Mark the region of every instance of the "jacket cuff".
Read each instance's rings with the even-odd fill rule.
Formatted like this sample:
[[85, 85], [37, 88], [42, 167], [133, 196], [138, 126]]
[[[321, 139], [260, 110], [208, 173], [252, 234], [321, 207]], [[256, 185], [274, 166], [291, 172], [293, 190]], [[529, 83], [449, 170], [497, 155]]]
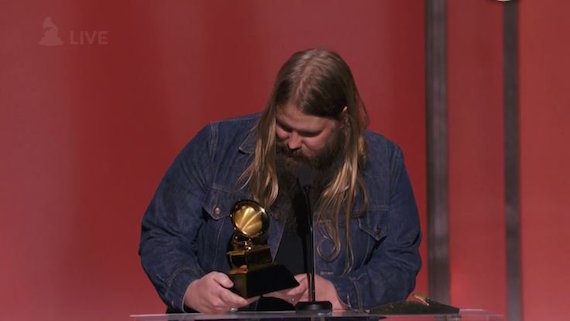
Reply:
[[177, 272], [170, 283], [168, 293], [168, 304], [172, 307], [182, 312], [188, 312], [189, 308], [186, 308], [184, 302], [186, 291], [191, 282], [198, 278], [195, 273], [193, 269], [189, 268], [185, 268]]

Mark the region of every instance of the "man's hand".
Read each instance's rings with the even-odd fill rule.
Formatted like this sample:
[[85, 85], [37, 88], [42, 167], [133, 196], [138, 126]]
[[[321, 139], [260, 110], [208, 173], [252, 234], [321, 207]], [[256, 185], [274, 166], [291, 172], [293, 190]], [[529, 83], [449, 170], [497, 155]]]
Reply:
[[199, 279], [191, 282], [186, 291], [184, 300], [185, 305], [199, 312], [206, 313], [227, 313], [233, 308], [240, 308], [248, 305], [258, 299], [258, 297], [245, 299], [231, 291], [230, 288], [233, 287], [233, 282], [226, 274], [218, 272], [210, 272]]
[[[315, 275], [315, 301], [328, 301], [332, 303], [333, 310], [346, 310], [346, 307], [339, 298], [335, 287], [330, 281], [318, 275]], [[309, 301], [308, 284], [308, 280], [305, 273], [295, 276], [298, 282], [306, 285], [307, 289], [299, 299], [301, 301]]]
[[271, 297], [278, 298], [285, 301], [290, 303], [290, 304], [294, 305], [307, 293], [308, 287], [308, 283], [304, 281], [306, 278], [306, 274], [300, 274], [295, 276], [295, 279], [299, 282], [299, 286], [293, 288], [281, 290], [269, 293], [263, 295], [266, 297]]

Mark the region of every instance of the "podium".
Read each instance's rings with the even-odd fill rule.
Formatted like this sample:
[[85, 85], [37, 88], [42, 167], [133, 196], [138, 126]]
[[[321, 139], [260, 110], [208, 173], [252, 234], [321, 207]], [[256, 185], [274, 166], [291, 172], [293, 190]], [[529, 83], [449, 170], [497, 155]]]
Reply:
[[298, 313], [291, 311], [261, 312], [238, 312], [223, 314], [183, 313], [177, 314], [144, 314], [130, 315], [134, 321], [183, 321], [206, 320], [215, 320], [219, 321], [230, 320], [264, 320], [262, 321], [281, 320], [324, 321], [373, 321], [377, 320], [388, 321], [504, 321], [504, 316], [477, 309], [461, 309], [459, 313], [455, 314], [430, 314], [386, 315], [362, 312], [340, 311], [334, 311], [330, 313], [323, 314], [315, 313], [316, 314]]

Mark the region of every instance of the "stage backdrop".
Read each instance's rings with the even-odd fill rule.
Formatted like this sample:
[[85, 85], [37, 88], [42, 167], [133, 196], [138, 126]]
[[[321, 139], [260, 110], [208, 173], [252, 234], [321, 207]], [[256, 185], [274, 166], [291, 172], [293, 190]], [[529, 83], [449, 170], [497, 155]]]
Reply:
[[[515, 165], [504, 161], [503, 69], [503, 6], [513, 4], [487, 0], [447, 0], [449, 177], [450, 295], [452, 303], [458, 306], [480, 307], [507, 314], [507, 288], [505, 202], [505, 169]], [[570, 2], [562, 0], [534, 1], [517, 0], [518, 10], [518, 146], [519, 150], [518, 165], [520, 205], [520, 299], [522, 320], [568, 320], [567, 294], [570, 281], [570, 257], [564, 253], [569, 252], [570, 236], [566, 229], [570, 223], [567, 200], [570, 189], [569, 149], [570, 95], [568, 88], [570, 45], [566, 39], [570, 28], [570, 21], [567, 17], [570, 7]]]
[[[3, 258], [0, 267], [0, 315], [7, 320], [127, 320], [130, 313], [163, 313], [164, 307], [140, 267], [137, 251], [141, 217], [162, 175], [179, 150], [208, 121], [262, 110], [279, 66], [295, 51], [317, 46], [337, 50], [351, 66], [371, 117], [371, 128], [395, 140], [403, 148], [418, 203], [424, 236], [421, 252], [426, 264], [426, 200], [424, 0], [301, 1], [297, 0], [136, 1], [0, 0], [0, 252]], [[448, 0], [447, 5], [450, 267], [450, 304], [506, 313], [507, 305], [504, 188], [503, 129], [502, 2], [491, 0]], [[570, 2], [563, 0], [519, 1], [519, 105], [522, 315], [524, 320], [567, 320], [566, 295], [569, 277], [567, 194], [570, 190], [569, 151], [570, 94], [568, 84], [570, 48], [568, 41]], [[427, 292], [427, 264], [419, 274], [416, 292]]]
[[[424, 1], [151, 1], [4, 1], [0, 2], [0, 59], [0, 214], [0, 249], [3, 259], [0, 276], [0, 316], [12, 320], [127, 320], [130, 313], [162, 313], [164, 307], [141, 269], [137, 252], [141, 216], [166, 168], [184, 144], [208, 121], [259, 111], [263, 108], [279, 66], [295, 51], [312, 47], [325, 47], [338, 51], [350, 64], [371, 118], [371, 128], [396, 141], [403, 148], [418, 202], [424, 234], [426, 230], [425, 150]], [[427, 268], [425, 264], [418, 278], [417, 292], [427, 292]], [[420, 252], [427, 263], [425, 237]]]

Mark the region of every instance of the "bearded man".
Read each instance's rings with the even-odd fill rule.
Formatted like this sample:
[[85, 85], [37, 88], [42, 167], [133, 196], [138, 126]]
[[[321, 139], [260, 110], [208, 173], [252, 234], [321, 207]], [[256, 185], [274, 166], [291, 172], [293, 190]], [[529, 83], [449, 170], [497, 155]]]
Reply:
[[[349, 67], [339, 55], [329, 50], [312, 49], [294, 53], [279, 70], [269, 102], [262, 113], [211, 123], [201, 130], [178, 155], [161, 182], [143, 218], [139, 253], [143, 267], [170, 312], [186, 312], [223, 313], [248, 306], [258, 309], [285, 309], [309, 298], [306, 275], [307, 265], [302, 256], [302, 240], [307, 234], [305, 213], [297, 207], [300, 188], [298, 182], [298, 167], [310, 167], [313, 179], [308, 197], [314, 209], [316, 300], [331, 302], [334, 310], [362, 310], [406, 298], [415, 286], [415, 279], [421, 264], [418, 248], [421, 237], [416, 203], [400, 149], [382, 135], [366, 130], [368, 117]], [[233, 204], [242, 199], [253, 199], [268, 211], [270, 220], [267, 242], [275, 262], [285, 265], [296, 276], [299, 286], [247, 300], [231, 291], [233, 283], [226, 273], [231, 269], [225, 254], [234, 230], [229, 215]]]

